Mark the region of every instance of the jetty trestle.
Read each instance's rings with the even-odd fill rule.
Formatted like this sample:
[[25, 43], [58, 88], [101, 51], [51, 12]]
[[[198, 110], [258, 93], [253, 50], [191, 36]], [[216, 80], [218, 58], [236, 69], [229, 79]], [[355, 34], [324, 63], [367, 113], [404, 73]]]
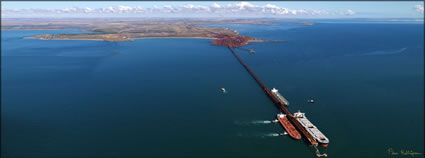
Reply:
[[287, 115], [288, 120], [293, 124], [294, 124], [296, 128], [300, 131], [309, 142], [315, 147], [317, 156], [327, 156], [327, 154], [320, 154], [319, 150], [317, 149], [318, 143], [316, 139], [308, 132], [307, 131], [286, 108], [272, 93], [271, 91], [248, 66], [240, 57], [240, 56], [236, 54], [232, 47], [228, 47], [228, 48], [231, 52], [242, 65], [257, 82], [260, 86], [265, 92], [272, 100], [275, 104], [283, 113]]

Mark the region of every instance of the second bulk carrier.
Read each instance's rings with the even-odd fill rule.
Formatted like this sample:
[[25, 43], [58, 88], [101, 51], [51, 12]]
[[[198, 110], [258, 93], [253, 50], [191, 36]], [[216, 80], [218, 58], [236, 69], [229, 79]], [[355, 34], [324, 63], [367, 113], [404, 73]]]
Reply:
[[284, 105], [288, 106], [289, 104], [289, 102], [280, 94], [276, 88], [273, 88], [271, 91], [272, 93], [278, 100], [280, 102]]
[[305, 115], [305, 113], [301, 113], [300, 111], [297, 112], [293, 114], [295, 115], [293, 115], [296, 119], [307, 131], [311, 136], [319, 142], [321, 146], [326, 147], [328, 146], [329, 140], [321, 131], [309, 121]]

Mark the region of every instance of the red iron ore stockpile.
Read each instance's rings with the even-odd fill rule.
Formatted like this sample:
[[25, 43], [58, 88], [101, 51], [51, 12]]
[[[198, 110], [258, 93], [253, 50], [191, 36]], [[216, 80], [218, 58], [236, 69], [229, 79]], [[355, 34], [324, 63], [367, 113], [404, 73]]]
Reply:
[[248, 44], [249, 41], [259, 40], [252, 37], [244, 36], [231, 36], [223, 35], [218, 37], [217, 38], [217, 39], [213, 41], [212, 40], [212, 45], [219, 45], [229, 47], [240, 47]]

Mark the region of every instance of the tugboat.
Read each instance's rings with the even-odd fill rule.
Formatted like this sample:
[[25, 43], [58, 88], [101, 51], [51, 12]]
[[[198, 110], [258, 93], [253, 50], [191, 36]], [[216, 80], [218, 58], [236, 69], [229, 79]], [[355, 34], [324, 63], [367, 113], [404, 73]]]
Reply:
[[288, 133], [286, 132], [282, 133], [279, 134], [282, 136], [288, 135]]

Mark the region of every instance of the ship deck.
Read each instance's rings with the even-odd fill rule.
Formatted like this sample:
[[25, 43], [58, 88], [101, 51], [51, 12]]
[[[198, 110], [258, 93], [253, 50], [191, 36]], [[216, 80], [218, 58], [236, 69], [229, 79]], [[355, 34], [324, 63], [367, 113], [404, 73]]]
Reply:
[[296, 118], [306, 129], [319, 143], [321, 143], [325, 144], [329, 143], [329, 141], [327, 137], [315, 126], [304, 116], [300, 118]]
[[296, 129], [290, 122], [286, 117], [284, 114], [278, 114], [277, 116], [277, 120], [278, 119], [280, 123], [288, 133], [291, 137], [298, 140], [302, 138], [300, 134]]
[[289, 105], [289, 102], [278, 92], [272, 92], [273, 96], [274, 94], [278, 100], [283, 104], [287, 106]]

